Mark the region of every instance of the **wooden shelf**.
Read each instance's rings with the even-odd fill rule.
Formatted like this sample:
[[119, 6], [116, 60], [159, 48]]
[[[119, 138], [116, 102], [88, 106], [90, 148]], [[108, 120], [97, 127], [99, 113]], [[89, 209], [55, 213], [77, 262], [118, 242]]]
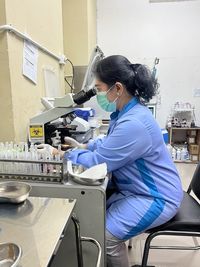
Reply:
[[173, 129], [178, 130], [200, 130], [200, 127], [191, 127], [193, 128], [187, 127], [169, 127], [166, 129], [171, 130], [175, 130]]
[[176, 108], [172, 110], [175, 112], [190, 112], [194, 111], [194, 108]]
[[184, 160], [185, 161], [181, 160], [174, 160], [175, 163], [181, 163], [192, 164], [190, 163], [197, 164], [198, 162], [198, 161]]
[[[189, 138], [194, 138], [194, 146], [195, 145], [199, 145], [200, 147], [200, 127], [168, 127], [169, 139], [169, 144], [175, 147], [180, 147], [186, 143], [189, 145], [192, 145], [193, 143], [189, 143]], [[192, 163], [196, 164], [200, 158], [200, 150], [199, 152], [199, 156], [197, 153], [197, 157], [194, 157], [194, 154], [190, 155], [192, 156], [191, 158], [190, 160], [185, 160], [184, 161], [180, 160], [174, 160], [175, 163]], [[192, 134], [192, 131], [196, 131], [194, 136], [190, 135]], [[188, 150], [189, 150], [189, 146], [188, 145]], [[193, 160], [191, 160], [191, 159], [195, 159]], [[198, 160], [196, 160], [197, 158]], [[189, 152], [190, 154], [190, 151]]]

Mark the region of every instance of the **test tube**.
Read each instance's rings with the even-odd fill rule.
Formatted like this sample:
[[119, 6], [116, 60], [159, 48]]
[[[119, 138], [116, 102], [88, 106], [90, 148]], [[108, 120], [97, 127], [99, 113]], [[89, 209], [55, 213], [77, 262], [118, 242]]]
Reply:
[[[35, 163], [36, 167], [35, 170], [37, 174], [40, 174], [41, 172], [41, 166], [38, 162], [36, 165]], [[37, 149], [36, 145], [34, 145], [35, 159], [37, 162], [39, 159], [39, 154], [37, 153]]]
[[[58, 145], [58, 154], [56, 154], [55, 159], [56, 161], [60, 162], [61, 158], [60, 159], [61, 151], [61, 145]], [[58, 163], [56, 166], [56, 172], [59, 176], [60, 172], [60, 166]]]
[[[53, 161], [53, 156], [51, 154], [50, 147], [48, 147], [47, 150], [47, 160], [51, 161], [52, 159]], [[53, 174], [53, 165], [52, 164], [48, 164], [47, 167], [47, 172], [51, 174]]]
[[[31, 142], [29, 154], [29, 159], [30, 161], [35, 160], [35, 150], [33, 142], [32, 144]], [[36, 167], [35, 169], [36, 165], [35, 167], [36, 164], [32, 163], [30, 163], [30, 167], [31, 173], [35, 173], [36, 171]]]
[[[47, 174], [47, 165], [45, 162], [43, 165], [43, 174]], [[43, 156], [43, 160], [46, 161], [47, 161], [47, 154], [44, 154]]]

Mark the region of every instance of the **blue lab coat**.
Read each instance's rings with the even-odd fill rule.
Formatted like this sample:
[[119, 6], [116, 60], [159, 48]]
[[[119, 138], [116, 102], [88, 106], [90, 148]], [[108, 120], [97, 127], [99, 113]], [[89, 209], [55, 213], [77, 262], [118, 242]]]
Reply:
[[136, 98], [132, 98], [123, 108], [121, 111], [117, 111], [111, 114], [111, 120], [107, 136], [89, 141], [87, 150], [79, 149], [72, 151], [65, 156], [75, 164], [80, 164], [88, 168], [97, 164], [106, 162], [109, 172], [112, 172], [112, 179], [107, 186], [116, 190], [107, 201], [106, 226], [107, 230], [120, 239], [126, 240], [148, 229], [164, 223], [173, 217], [176, 213], [180, 205], [183, 195], [180, 179], [174, 164], [164, 142], [161, 130], [148, 108], [140, 103]]

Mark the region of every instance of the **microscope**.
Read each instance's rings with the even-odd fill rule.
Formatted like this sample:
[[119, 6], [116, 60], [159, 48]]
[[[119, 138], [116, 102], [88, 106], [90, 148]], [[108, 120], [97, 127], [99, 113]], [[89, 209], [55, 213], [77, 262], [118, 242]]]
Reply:
[[81, 89], [77, 94], [69, 93], [62, 97], [58, 97], [50, 99], [47, 96], [41, 99], [42, 103], [45, 107], [46, 111], [30, 119], [29, 130], [29, 142], [34, 144], [45, 143], [55, 146], [57, 146], [60, 144], [64, 144], [64, 137], [69, 136], [75, 139], [79, 142], [84, 143], [88, 141], [92, 136], [92, 131], [87, 121], [81, 118], [76, 116], [75, 111], [75, 107], [81, 105], [87, 101], [96, 94], [96, 90], [94, 88], [94, 83], [95, 79], [94, 74], [94, 69], [99, 61], [105, 57], [101, 49], [97, 45], [93, 51], [91, 55], [90, 59], [84, 78]]
[[63, 97], [59, 97], [55, 98], [52, 107], [49, 101], [43, 99], [49, 109], [38, 115], [37, 115], [30, 119], [29, 130], [29, 142], [34, 144], [45, 143], [55, 146], [60, 144], [64, 144], [64, 136], [70, 136], [81, 142], [87, 142], [91, 137], [91, 131], [88, 122], [76, 116], [74, 112], [75, 105], [80, 105], [86, 102], [92, 97], [96, 95], [96, 90], [93, 88], [87, 91], [82, 90], [76, 94], [69, 93]]

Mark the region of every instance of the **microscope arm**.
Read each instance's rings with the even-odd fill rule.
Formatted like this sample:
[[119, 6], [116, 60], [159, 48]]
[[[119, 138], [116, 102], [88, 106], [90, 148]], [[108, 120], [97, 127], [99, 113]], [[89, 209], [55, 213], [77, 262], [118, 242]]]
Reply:
[[75, 105], [80, 105], [86, 102], [87, 101], [96, 94], [96, 90], [95, 89], [91, 89], [88, 91], [81, 91], [76, 94], [72, 94], [70, 93], [66, 95], [63, 97], [59, 97], [55, 98], [54, 103], [54, 108], [52, 108], [38, 115], [37, 115], [30, 119], [30, 124], [36, 124], [34, 123], [41, 124], [45, 124], [51, 121], [53, 121], [72, 112], [73, 112], [73, 107], [77, 106]]
[[47, 123], [55, 120], [72, 112], [73, 112], [73, 108], [61, 108], [56, 107], [46, 111], [38, 115], [37, 115], [30, 119], [30, 124], [45, 124]]

